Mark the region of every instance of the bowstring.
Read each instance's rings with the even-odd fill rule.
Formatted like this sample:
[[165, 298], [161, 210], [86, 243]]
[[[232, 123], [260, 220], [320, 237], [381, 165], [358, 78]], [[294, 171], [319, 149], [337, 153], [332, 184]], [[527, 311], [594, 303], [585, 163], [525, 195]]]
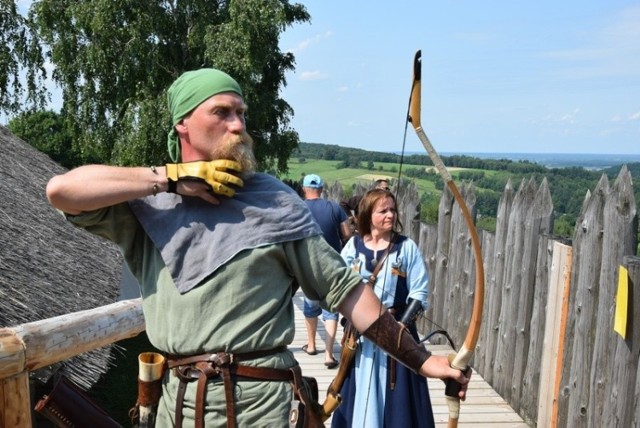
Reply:
[[[402, 141], [402, 147], [398, 170], [398, 174], [394, 190], [394, 195], [396, 202], [396, 219], [398, 219], [398, 196], [399, 192], [403, 166], [409, 122], [412, 90], [410, 90], [410, 95], [407, 107], [405, 124]], [[392, 234], [389, 244], [386, 258], [382, 269], [383, 275], [383, 280], [380, 301], [380, 313], [382, 310], [383, 306], [382, 302], [387, 293], [386, 290], [387, 264], [389, 257], [389, 251], [391, 248], [392, 244], [395, 240], [396, 235], [395, 230]], [[365, 415], [365, 426], [368, 413], [367, 411], [371, 390], [371, 386], [367, 392], [364, 415]], [[373, 376], [373, 372], [375, 365], [375, 359], [378, 355], [378, 353], [374, 353], [369, 376], [370, 384]], [[376, 328], [376, 332], [375, 337], [377, 342], [379, 334], [379, 328]], [[374, 286], [373, 284], [375, 294], [375, 283]]]
[[[375, 295], [376, 283], [381, 272], [383, 276], [381, 296], [380, 295], [379, 317], [382, 316], [383, 300], [386, 296], [386, 292], [387, 264], [389, 260], [390, 251], [396, 235], [393, 231], [390, 240], [390, 241], [385, 251], [384, 259], [382, 262], [382, 266], [376, 277], [376, 281], [372, 284], [373, 291]], [[379, 354], [384, 353], [380, 347], [380, 352], [375, 352], [375, 348], [373, 354], [369, 377], [369, 384], [370, 386], [367, 391], [364, 414], [364, 424], [366, 427], [366, 423], [368, 414], [368, 406], [371, 390], [372, 390], [371, 385], [376, 360], [379, 356]], [[376, 344], [379, 336], [379, 325], [376, 325], [375, 340], [373, 341], [373, 345], [379, 348]], [[373, 268], [375, 271], [375, 264]], [[365, 261], [365, 267], [366, 265], [366, 259]], [[364, 244], [364, 238], [363, 241], [363, 246]]]
[[[399, 166], [398, 171], [397, 182], [395, 188], [395, 196], [397, 202], [400, 185], [402, 173], [402, 169], [404, 161], [405, 152], [409, 121], [410, 115], [410, 110], [412, 94], [411, 90], [409, 100], [407, 107], [405, 124], [402, 141], [402, 148], [400, 156]], [[413, 87], [413, 81], [412, 84]]]

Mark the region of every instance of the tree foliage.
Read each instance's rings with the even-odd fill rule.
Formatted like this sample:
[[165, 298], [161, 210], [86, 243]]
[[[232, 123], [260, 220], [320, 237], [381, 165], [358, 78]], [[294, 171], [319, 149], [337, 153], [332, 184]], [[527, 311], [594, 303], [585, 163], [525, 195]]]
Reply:
[[78, 164], [78, 157], [73, 148], [73, 136], [68, 127], [67, 123], [61, 115], [55, 112], [48, 110], [49, 111], [31, 112], [21, 114], [14, 118], [8, 123], [8, 127], [11, 132], [26, 141], [32, 146], [49, 156], [50, 158], [66, 168], [71, 168]]
[[[254, 137], [257, 158], [262, 169], [276, 168], [285, 172], [287, 160], [298, 143], [298, 134], [289, 126], [293, 110], [279, 95], [280, 88], [286, 84], [285, 72], [294, 68], [294, 58], [291, 53], [281, 52], [278, 45], [280, 33], [295, 23], [310, 21], [310, 17], [304, 6], [284, 0], [163, 0], [152, 0], [141, 2], [137, 0], [41, 0], [33, 2], [27, 19], [15, 22], [31, 29], [38, 43], [33, 45], [33, 49], [45, 47], [46, 58], [54, 65], [53, 78], [63, 90], [62, 115], [69, 119], [74, 136], [74, 148], [83, 163], [98, 161], [124, 165], [167, 162], [166, 138], [170, 122], [166, 104], [166, 89], [184, 71], [207, 67], [220, 68], [235, 77], [242, 87], [249, 110], [247, 117], [248, 132]], [[31, 69], [43, 63], [16, 58], [15, 62]]]
[[[12, 114], [19, 112], [24, 109], [33, 109], [42, 108], [47, 102], [47, 92], [42, 83], [46, 76], [42, 51], [37, 39], [33, 34], [32, 22], [18, 13], [15, 2], [11, 0], [0, 0], [0, 111]], [[26, 70], [25, 76], [20, 73], [24, 66]]]

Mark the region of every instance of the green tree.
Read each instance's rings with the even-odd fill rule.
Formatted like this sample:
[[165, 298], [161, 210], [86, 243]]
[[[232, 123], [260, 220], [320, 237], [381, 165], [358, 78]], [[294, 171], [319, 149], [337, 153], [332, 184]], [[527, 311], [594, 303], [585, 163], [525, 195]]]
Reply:
[[421, 195], [420, 200], [420, 220], [429, 224], [437, 224], [438, 220], [438, 215], [440, 198], [439, 194], [428, 192], [426, 192]]
[[[0, 111], [10, 114], [15, 114], [22, 111], [24, 107], [39, 109], [45, 106], [47, 99], [47, 92], [43, 83], [46, 77], [42, 50], [34, 35], [31, 21], [18, 13], [15, 2], [11, 0], [0, 0]], [[26, 72], [23, 80], [20, 72], [25, 66]]]
[[554, 222], [553, 234], [566, 237], [572, 237], [574, 232], [575, 227], [576, 219], [573, 215], [567, 214], [561, 214]]
[[[161, 163], [168, 160], [165, 149], [169, 120], [166, 104], [166, 89], [182, 72], [203, 67], [217, 67], [234, 76], [242, 86], [249, 109], [247, 116], [248, 131], [254, 139], [256, 155], [263, 170], [275, 168], [284, 173], [287, 161], [299, 142], [298, 134], [289, 126], [293, 110], [279, 95], [281, 87], [286, 85], [285, 72], [294, 68], [294, 55], [280, 51], [278, 45], [280, 33], [295, 23], [310, 21], [310, 17], [304, 6], [284, 0], [172, 1], [152, 0], [141, 2], [137, 0], [40, 0], [34, 2], [25, 21], [16, 23], [29, 27], [38, 39], [33, 45], [34, 52], [46, 46], [46, 56], [54, 66], [53, 79], [62, 87], [63, 99], [61, 114], [70, 120], [74, 134], [75, 151], [80, 155], [82, 162], [104, 161], [120, 165]], [[18, 58], [16, 62], [31, 70], [39, 63]]]
[[76, 154], [72, 148], [72, 142], [73, 136], [66, 124], [64, 118], [58, 113], [51, 111], [42, 111], [33, 113], [29, 112], [21, 114], [14, 118], [8, 123], [8, 127], [11, 132], [38, 150], [46, 154], [52, 159], [66, 168], [71, 168], [78, 163]]

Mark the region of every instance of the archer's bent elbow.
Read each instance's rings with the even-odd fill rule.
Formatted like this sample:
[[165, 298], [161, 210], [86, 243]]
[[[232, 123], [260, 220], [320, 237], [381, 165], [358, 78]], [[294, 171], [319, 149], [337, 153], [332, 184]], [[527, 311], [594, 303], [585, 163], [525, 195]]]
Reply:
[[49, 202], [52, 206], [56, 208], [60, 208], [59, 203], [62, 197], [62, 186], [60, 182], [60, 175], [52, 177], [47, 184], [46, 189], [46, 195]]
[[53, 207], [68, 214], [78, 214], [79, 212], [71, 207], [69, 203], [69, 192], [65, 180], [64, 174], [55, 176], [48, 181], [46, 188], [46, 195], [49, 202]]

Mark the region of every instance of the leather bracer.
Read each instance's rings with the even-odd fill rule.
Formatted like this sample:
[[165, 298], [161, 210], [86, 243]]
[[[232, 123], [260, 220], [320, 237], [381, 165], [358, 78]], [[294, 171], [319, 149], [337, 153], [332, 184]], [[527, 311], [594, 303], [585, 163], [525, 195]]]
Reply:
[[423, 345], [416, 343], [406, 327], [399, 323], [389, 312], [385, 311], [362, 335], [373, 342], [387, 353], [393, 358], [416, 373], [418, 373], [422, 365], [431, 355]]
[[406, 308], [401, 318], [400, 317], [400, 322], [404, 325], [408, 327], [412, 325], [415, 321], [422, 313], [424, 311], [423, 306], [421, 301], [411, 298], [410, 297], [409, 303]]

